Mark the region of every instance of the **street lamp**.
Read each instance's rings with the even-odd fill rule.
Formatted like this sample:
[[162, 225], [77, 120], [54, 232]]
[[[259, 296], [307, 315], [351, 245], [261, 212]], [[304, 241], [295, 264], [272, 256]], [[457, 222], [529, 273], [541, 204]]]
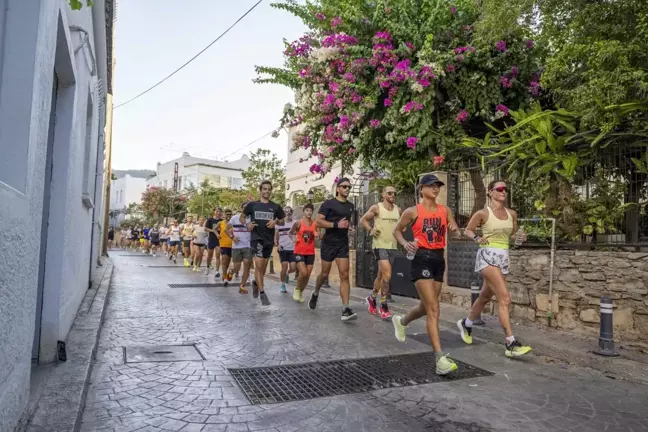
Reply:
[[201, 216], [204, 216], [204, 196], [203, 191], [200, 187], [197, 191], [198, 195], [202, 196], [201, 197]]
[[308, 200], [311, 205], [314, 198], [314, 193], [312, 189], [313, 188], [309, 189], [307, 195]]

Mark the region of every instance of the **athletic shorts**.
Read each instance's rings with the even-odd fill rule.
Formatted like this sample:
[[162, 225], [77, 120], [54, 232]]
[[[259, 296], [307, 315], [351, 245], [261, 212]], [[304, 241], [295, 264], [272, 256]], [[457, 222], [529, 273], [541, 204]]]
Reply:
[[433, 280], [437, 282], [443, 282], [446, 265], [444, 257], [444, 249], [423, 249], [419, 248], [411, 264], [411, 280], [414, 282], [421, 279]]
[[345, 259], [343, 258], [349, 259], [349, 247], [348, 242], [338, 244], [333, 244], [321, 243], [321, 257], [322, 261], [331, 262], [338, 258]]
[[143, 244], [146, 242], [146, 239], [142, 238], [141, 240], [140, 238], [140, 243]]
[[314, 265], [315, 259], [315, 255], [294, 255], [295, 259], [295, 263], [296, 261], [298, 263], [303, 262], [305, 265], [310, 266]]
[[389, 249], [377, 248], [379, 249], [373, 249], [374, 256], [376, 260], [377, 261], [386, 260], [390, 260], [391, 255], [393, 250]]
[[189, 248], [191, 244], [191, 240], [188, 240], [184, 239], [183, 242], [183, 247], [188, 248]]
[[211, 235], [208, 239], [208, 243], [207, 247], [209, 250], [213, 250], [219, 247], [219, 240], [216, 238], [212, 238]]
[[181, 242], [178, 240], [172, 241], [174, 240], [170, 240], [169, 243], [169, 245], [173, 247], [174, 246], [179, 246]]
[[251, 240], [251, 248], [255, 257], [266, 259], [270, 258], [274, 245], [273, 243], [267, 243], [262, 240]]
[[280, 262], [287, 262], [291, 263], [295, 262], [295, 258], [294, 251], [286, 250], [280, 250], [279, 252]]
[[243, 261], [244, 260], [251, 260], [253, 255], [252, 253], [252, 249], [250, 248], [235, 248], [237, 249], [232, 249], [232, 259], [234, 263], [239, 263]]
[[204, 248], [205, 246], [205, 244], [193, 243], [193, 245], [198, 247], [200, 248]]
[[171, 239], [169, 238], [167, 238], [166, 241], [168, 245], [171, 245]]
[[231, 257], [232, 255], [232, 248], [228, 248], [222, 247], [220, 248], [221, 254], [222, 255], [223, 255]]
[[158, 246], [160, 245], [160, 241], [151, 241], [151, 244], [154, 246]]

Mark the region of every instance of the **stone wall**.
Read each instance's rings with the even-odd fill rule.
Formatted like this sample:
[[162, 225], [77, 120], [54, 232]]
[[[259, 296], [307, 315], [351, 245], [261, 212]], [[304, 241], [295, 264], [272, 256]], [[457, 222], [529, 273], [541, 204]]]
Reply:
[[[563, 250], [555, 252], [554, 279], [551, 309], [552, 315], [551, 327], [595, 335], [599, 329], [599, 305], [602, 294], [613, 298], [615, 338], [648, 345], [648, 253]], [[521, 249], [511, 251], [511, 272], [507, 279], [511, 296], [511, 316], [548, 325], [550, 252], [547, 250]], [[457, 305], [468, 306], [470, 293], [466, 290], [450, 289], [444, 293], [443, 300]], [[497, 306], [494, 301], [490, 307], [491, 313], [497, 313]]]

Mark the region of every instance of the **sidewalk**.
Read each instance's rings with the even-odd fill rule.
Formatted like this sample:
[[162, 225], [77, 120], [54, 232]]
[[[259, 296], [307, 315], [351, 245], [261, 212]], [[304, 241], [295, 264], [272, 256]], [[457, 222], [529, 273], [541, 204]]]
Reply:
[[433, 363], [420, 361], [408, 367], [400, 367], [405, 358], [430, 358], [431, 353], [423, 319], [410, 325], [407, 343], [396, 342], [392, 325], [368, 314], [360, 300], [350, 302], [359, 315], [357, 321], [340, 322], [341, 308], [333, 289], [321, 297], [315, 312], [292, 300], [291, 295], [279, 293], [279, 284], [269, 280], [265, 289], [273, 305], [264, 308], [251, 294], [240, 295], [235, 284], [225, 287], [213, 284], [214, 277], [192, 272], [161, 257], [112, 253], [115, 267], [80, 431], [182, 431], [349, 432], [500, 431], [623, 431], [648, 429], [646, 386], [606, 378], [590, 369], [564, 364], [548, 363], [535, 355], [512, 361], [504, 356], [502, 346], [478, 341], [468, 346], [460, 341], [452, 327], [442, 329], [441, 336], [446, 351], [459, 363], [459, 369], [447, 378], [435, 376]]
[[[648, 355], [634, 350], [622, 350], [622, 345], [617, 342], [616, 347], [621, 356], [616, 358], [609, 358], [596, 355], [591, 352], [599, 344], [597, 339], [585, 339], [566, 332], [539, 325], [532, 325], [524, 324], [513, 319], [514, 333], [518, 339], [533, 347], [533, 353], [547, 362], [561, 362], [591, 368], [610, 378], [642, 383], [648, 385]], [[503, 345], [503, 334], [497, 316], [493, 316], [484, 314], [482, 318], [486, 322], [486, 326], [474, 326], [473, 338], [483, 341]], [[468, 311], [461, 307], [446, 303], [441, 303], [441, 311], [440, 324], [454, 331], [458, 320], [465, 318]], [[418, 300], [412, 298], [394, 295], [394, 303], [388, 303], [392, 312], [403, 314], [411, 307], [417, 304]], [[351, 291], [351, 296], [353, 300], [361, 302], [371, 293], [369, 289], [354, 287]], [[338, 287], [332, 287], [328, 289], [323, 288], [321, 292], [332, 295], [338, 296]], [[315, 274], [306, 289], [312, 290], [314, 286]], [[267, 276], [278, 281], [278, 274]], [[290, 286], [295, 286], [291, 280]]]

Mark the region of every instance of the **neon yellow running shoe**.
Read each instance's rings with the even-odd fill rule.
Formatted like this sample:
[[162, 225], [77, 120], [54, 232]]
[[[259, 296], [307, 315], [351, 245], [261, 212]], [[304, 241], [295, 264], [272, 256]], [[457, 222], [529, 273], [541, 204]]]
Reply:
[[184, 265], [185, 267], [189, 267], [190, 265], [189, 266], [189, 262], [185, 257], [184, 259]]
[[403, 343], [406, 342], [407, 337], [406, 336], [406, 332], [407, 326], [404, 326], [401, 322], [402, 316], [400, 315], [393, 315], [392, 319], [393, 327], [394, 325], [395, 337], [396, 337], [398, 341]]
[[522, 345], [519, 341], [515, 340], [511, 343], [506, 345], [505, 354], [507, 357], [514, 358], [520, 357], [532, 351], [532, 347]]
[[436, 371], [437, 375], [446, 375], [455, 370], [459, 368], [454, 361], [448, 357], [447, 354], [438, 359], [436, 365]]
[[460, 332], [461, 337], [463, 341], [467, 344], [472, 344], [472, 338], [471, 334], [472, 328], [466, 327], [465, 324], [465, 319], [462, 319], [457, 322], [457, 326]]
[[300, 290], [299, 290], [295, 288], [293, 292], [293, 297], [292, 297], [295, 302], [300, 302]]

